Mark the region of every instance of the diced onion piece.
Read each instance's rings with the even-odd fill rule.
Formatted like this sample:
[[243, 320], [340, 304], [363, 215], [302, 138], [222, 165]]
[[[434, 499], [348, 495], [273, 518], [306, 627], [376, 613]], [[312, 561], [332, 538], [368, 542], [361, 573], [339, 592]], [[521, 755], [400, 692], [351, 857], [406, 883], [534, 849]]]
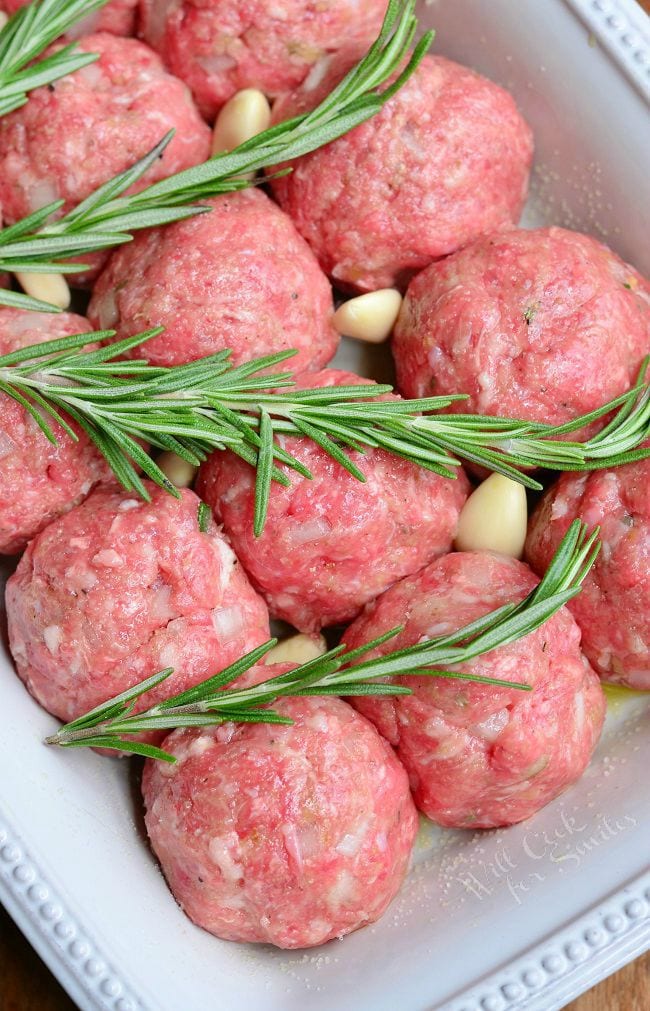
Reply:
[[16, 277], [25, 293], [32, 297], [54, 305], [63, 310], [69, 307], [71, 298], [69, 286], [63, 275], [58, 273], [37, 273], [17, 272]]
[[62, 630], [60, 626], [54, 624], [44, 628], [43, 633], [43, 638], [46, 646], [52, 655], [57, 655], [62, 638]]
[[[266, 96], [256, 88], [247, 88], [236, 93], [221, 109], [214, 124], [212, 142], [212, 156], [231, 150], [268, 128], [271, 120], [271, 109]], [[242, 173], [241, 178], [252, 178], [256, 173]]]
[[517, 558], [522, 557], [527, 528], [527, 501], [525, 488], [520, 484], [496, 472], [486, 479], [467, 500], [460, 514], [455, 546], [459, 551], [492, 551]]
[[167, 478], [178, 488], [186, 488], [192, 485], [196, 476], [197, 468], [173, 452], [164, 452], [157, 458], [156, 462]]
[[101, 329], [112, 329], [119, 321], [120, 316], [115, 289], [111, 287], [97, 302], [96, 312], [97, 312]]
[[54, 202], [60, 197], [52, 178], [38, 179], [29, 183], [27, 187], [27, 195], [30, 211], [36, 211]]
[[309, 73], [301, 85], [301, 90], [307, 92], [316, 90], [324, 80], [331, 65], [334, 54], [330, 53], [317, 59]]
[[6, 25], [9, 19], [9, 15], [4, 11], [0, 11], [0, 31]]
[[325, 517], [317, 516], [302, 523], [298, 523], [291, 528], [288, 535], [294, 546], [304, 544], [311, 543], [329, 535], [332, 529], [332, 525]]
[[213, 626], [218, 636], [226, 642], [231, 642], [241, 634], [245, 626], [245, 620], [241, 610], [237, 607], [218, 608], [213, 611], [212, 618]]
[[508, 709], [504, 708], [492, 714], [480, 723], [475, 724], [473, 730], [477, 736], [490, 743], [495, 742], [508, 723], [510, 718], [510, 714]]
[[[91, 90], [95, 90], [99, 91], [105, 79], [105, 73], [97, 63], [92, 63], [80, 69], [76, 72], [79, 76], [83, 78], [87, 86]], [[77, 23], [76, 27], [80, 28], [80, 23]]]
[[324, 654], [327, 650], [326, 642], [322, 636], [312, 637], [305, 634], [297, 634], [278, 643], [265, 657], [265, 664], [288, 663], [294, 663], [298, 665], [311, 661]]
[[[218, 74], [236, 67], [237, 63], [236, 59], [226, 53], [216, 53], [198, 59], [197, 62], [199, 66], [209, 74]], [[155, 6], [158, 6], [160, 0], [156, 0]], [[178, 0], [176, 0], [176, 6], [178, 6]]]
[[12, 454], [16, 448], [16, 444], [7, 432], [0, 430], [0, 460]]
[[369, 343], [381, 343], [389, 337], [399, 314], [402, 302], [402, 296], [396, 289], [386, 288], [360, 295], [345, 302], [338, 308], [333, 317], [333, 325], [340, 334]]

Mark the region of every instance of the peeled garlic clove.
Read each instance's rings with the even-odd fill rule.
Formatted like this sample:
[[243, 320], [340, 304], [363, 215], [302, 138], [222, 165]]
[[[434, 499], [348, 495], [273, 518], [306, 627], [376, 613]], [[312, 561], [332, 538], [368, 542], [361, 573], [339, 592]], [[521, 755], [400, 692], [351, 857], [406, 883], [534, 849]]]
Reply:
[[494, 473], [483, 482], [467, 500], [460, 514], [455, 546], [459, 551], [492, 551], [518, 558], [522, 557], [527, 530], [527, 498], [524, 486], [500, 474]]
[[172, 452], [162, 452], [155, 461], [167, 478], [178, 488], [186, 488], [192, 485], [196, 476], [197, 468], [183, 458]]
[[264, 660], [265, 664], [286, 663], [292, 663], [299, 665], [311, 661], [324, 654], [327, 650], [327, 646], [323, 636], [313, 637], [303, 634], [297, 634], [281, 641], [267, 653]]
[[237, 92], [221, 109], [214, 124], [212, 144], [212, 154], [229, 151], [266, 129], [270, 126], [271, 112], [269, 103], [265, 95], [257, 89], [249, 88]]
[[394, 288], [385, 288], [361, 295], [344, 302], [336, 311], [333, 318], [333, 325], [340, 334], [370, 343], [381, 343], [389, 337], [399, 314], [402, 302], [402, 295]]
[[63, 275], [58, 273], [39, 273], [17, 272], [15, 276], [26, 294], [32, 297], [56, 306], [64, 311], [69, 307], [71, 298], [70, 289]]

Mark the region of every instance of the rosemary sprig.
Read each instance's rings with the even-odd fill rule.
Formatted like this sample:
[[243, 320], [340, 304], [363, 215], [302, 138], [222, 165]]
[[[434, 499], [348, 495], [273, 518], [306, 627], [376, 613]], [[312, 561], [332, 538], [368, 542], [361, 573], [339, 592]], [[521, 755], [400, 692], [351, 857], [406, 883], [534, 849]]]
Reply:
[[[242, 174], [286, 162], [323, 146], [376, 114], [416, 69], [433, 39], [432, 31], [424, 34], [408, 57], [417, 27], [414, 11], [416, 0], [390, 0], [380, 34], [366, 55], [314, 110], [269, 128], [228, 153], [219, 154], [204, 163], [171, 176], [128, 197], [121, 195], [146, 172], [173, 137], [170, 132], [148, 155], [126, 171], [114, 177], [53, 224], [47, 220], [62, 209], [64, 201], [56, 201], [0, 232], [0, 270], [63, 272], [71, 274], [87, 269], [88, 264], [66, 262], [131, 240], [137, 229], [164, 225], [211, 209], [197, 205], [197, 201], [247, 187], [251, 182], [241, 178]], [[0, 289], [0, 303], [43, 311], [57, 311], [53, 305]], [[385, 83], [405, 64], [404, 68], [390, 85]], [[76, 0], [77, 5], [92, 9], [87, 1]], [[41, 0], [50, 5], [65, 0]]]
[[278, 640], [270, 640], [213, 677], [142, 712], [133, 712], [138, 700], [174, 672], [169, 667], [62, 727], [59, 731], [45, 740], [47, 744], [65, 747], [103, 747], [173, 762], [174, 758], [160, 748], [127, 739], [143, 732], [235, 722], [292, 723], [290, 719], [266, 707], [285, 696], [324, 695], [351, 696], [412, 694], [407, 686], [377, 680], [385, 677], [432, 676], [458, 679], [527, 691], [532, 686], [448, 669], [515, 641], [535, 631], [577, 594], [599, 551], [598, 530], [588, 535], [587, 528], [576, 519], [566, 533], [541, 583], [520, 602], [504, 605], [453, 633], [370, 659], [362, 658], [395, 637], [403, 628], [397, 627], [361, 647], [348, 652], [344, 644], [286, 673], [245, 688], [226, 688], [260, 661]]
[[82, 52], [73, 44], [62, 47], [59, 51], [39, 60], [36, 59], [49, 45], [82, 18], [103, 6], [107, 0], [38, 0], [17, 11], [0, 31], [0, 117], [26, 104], [28, 92], [38, 87], [48, 84], [81, 68], [99, 59], [96, 54]]
[[[71, 417], [87, 432], [126, 489], [149, 497], [133, 463], [156, 483], [177, 495], [173, 486], [139, 444], [138, 440], [176, 453], [197, 466], [214, 450], [230, 449], [256, 468], [255, 534], [262, 533], [273, 481], [286, 485], [291, 482], [279, 463], [308, 478], [312, 475], [277, 438], [292, 435], [310, 438], [359, 481], [364, 481], [363, 464], [348, 453], [378, 447], [450, 479], [454, 477], [461, 459], [478, 463], [536, 490], [543, 487], [526, 469], [539, 466], [570, 471], [611, 467], [650, 456], [650, 448], [637, 448], [650, 437], [650, 385], [643, 383], [649, 361], [643, 363], [637, 387], [596, 410], [558, 427], [514, 419], [443, 413], [463, 395], [412, 400], [379, 401], [367, 399], [391, 391], [391, 386], [356, 385], [305, 390], [293, 388], [292, 372], [269, 375], [266, 370], [285, 361], [293, 352], [270, 355], [236, 367], [229, 365], [227, 351], [181, 366], [163, 367], [149, 365], [145, 360], [123, 361], [116, 358], [160, 332], [156, 329], [88, 352], [82, 346], [114, 336], [112, 330], [61, 338], [0, 357], [0, 391], [21, 403], [51, 442], [56, 440], [47, 416], [64, 426]], [[616, 412], [601, 433], [584, 442], [564, 442], [560, 438], [611, 412]]]

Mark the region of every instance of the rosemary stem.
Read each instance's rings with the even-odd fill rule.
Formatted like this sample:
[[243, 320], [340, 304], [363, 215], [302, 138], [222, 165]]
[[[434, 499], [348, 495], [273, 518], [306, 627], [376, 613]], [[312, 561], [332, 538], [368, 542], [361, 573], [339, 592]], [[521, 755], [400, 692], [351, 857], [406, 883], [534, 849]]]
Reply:
[[[414, 13], [416, 0], [388, 0], [383, 26], [377, 40], [359, 62], [314, 110], [273, 126], [234, 149], [154, 183], [134, 194], [124, 195], [146, 173], [172, 139], [172, 130], [143, 159], [108, 181], [53, 223], [52, 216], [63, 213], [63, 201], [55, 201], [0, 231], [0, 269], [11, 271], [34, 269], [63, 270], [69, 273], [86, 269], [83, 258], [95, 251], [130, 242], [136, 230], [170, 224], [211, 210], [200, 202], [253, 185], [241, 174], [285, 164], [327, 144], [376, 115], [417, 68], [434, 36], [427, 31], [411, 52], [411, 45], [417, 24]], [[14, 71], [40, 54], [39, 42], [47, 45], [60, 22], [61, 31], [90, 10], [98, 8], [104, 0], [39, 0], [17, 13], [0, 34], [0, 114], [25, 103], [27, 94], [13, 95]], [[0, 289], [0, 304], [43, 311], [58, 311], [56, 307], [20, 293]], [[96, 59], [93, 54], [67, 52], [66, 74]], [[42, 73], [44, 62], [49, 64], [52, 81], [65, 71], [57, 54], [36, 65]], [[19, 60], [4, 46], [16, 36], [19, 23], [23, 24]], [[57, 22], [52, 15], [64, 9], [69, 20]], [[32, 40], [30, 29], [38, 24], [41, 32]], [[20, 73], [20, 81], [28, 91], [29, 84]]]
[[64, 746], [86, 740], [101, 735], [104, 731], [109, 730], [113, 733], [114, 722], [110, 720], [106, 720], [89, 728], [83, 728], [75, 730], [67, 730], [63, 728], [52, 735], [45, 738], [45, 743], [49, 745], [55, 745]]
[[[588, 535], [586, 527], [577, 520], [572, 523], [540, 584], [522, 600], [496, 609], [455, 632], [383, 654], [379, 649], [401, 632], [403, 627], [393, 628], [364, 646], [347, 653], [343, 645], [286, 673], [269, 677], [246, 688], [229, 687], [262, 660], [276, 640], [266, 642], [215, 676], [140, 713], [132, 713], [137, 700], [173, 673], [168, 667], [50, 735], [45, 743], [66, 747], [89, 746], [126, 751], [169, 761], [171, 756], [155, 746], [128, 739], [147, 731], [222, 724], [226, 722], [292, 722], [269, 706], [284, 696], [334, 694], [342, 696], [360, 694], [377, 695], [410, 694], [410, 688], [399, 681], [403, 676], [433, 676], [480, 682], [509, 690], [531, 691], [531, 685], [494, 678], [486, 678], [458, 669], [458, 664], [468, 663], [479, 656], [523, 638], [544, 624], [578, 591], [598, 553], [597, 530]], [[440, 669], [446, 664], [455, 669]]]
[[[19, 402], [51, 442], [57, 443], [47, 415], [76, 438], [65, 417], [77, 423], [101, 452], [125, 489], [148, 497], [137, 470], [174, 494], [154, 460], [142, 451], [142, 443], [178, 453], [192, 462], [204, 460], [211, 451], [230, 448], [255, 469], [254, 534], [262, 533], [274, 482], [288, 486], [290, 469], [308, 479], [313, 477], [284, 436], [293, 436], [310, 440], [359, 481], [366, 481], [364, 453], [376, 448], [453, 480], [462, 460], [482, 466], [538, 491], [542, 486], [532, 472], [536, 468], [580, 471], [619, 465], [650, 457], [650, 387], [644, 381], [647, 362], [642, 365], [637, 386], [603, 407], [562, 426], [480, 415], [445, 413], [449, 399], [377, 400], [392, 387], [363, 384], [312, 390], [294, 387], [292, 372], [268, 373], [288, 359], [285, 351], [238, 366], [229, 365], [228, 351], [174, 367], [149, 366], [145, 358], [126, 362], [121, 356], [161, 331], [155, 330], [106, 345], [112, 332], [73, 335], [0, 356], [0, 393]], [[564, 442], [564, 435], [609, 414], [604, 433], [584, 442]], [[103, 343], [97, 350], [84, 350], [89, 343]]]

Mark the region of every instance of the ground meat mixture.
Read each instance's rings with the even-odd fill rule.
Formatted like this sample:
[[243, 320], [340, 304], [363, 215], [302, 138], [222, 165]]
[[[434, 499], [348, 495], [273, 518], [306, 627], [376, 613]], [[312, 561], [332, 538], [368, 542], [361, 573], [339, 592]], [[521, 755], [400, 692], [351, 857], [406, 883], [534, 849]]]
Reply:
[[334, 354], [339, 340], [332, 324], [333, 306], [331, 289], [315, 258], [287, 216], [260, 190], [250, 190], [205, 201], [213, 210], [190, 220], [143, 233], [114, 253], [97, 284], [88, 311], [95, 326], [115, 328], [122, 338], [162, 324], [166, 332], [131, 353], [161, 365], [179, 364], [229, 348], [235, 364], [278, 351], [296, 349], [299, 353], [288, 366], [295, 371], [324, 366]]
[[175, 765], [147, 762], [143, 779], [147, 831], [173, 894], [187, 915], [197, 924], [224, 939], [272, 943], [283, 948], [311, 947], [344, 935], [381, 917], [405, 877], [417, 827], [417, 817], [403, 768], [373, 727], [341, 699], [322, 698], [285, 698], [272, 707], [295, 722], [291, 726], [259, 724], [176, 730], [164, 740], [163, 747], [178, 759]]
[[579, 516], [589, 527], [600, 526], [601, 551], [578, 596], [568, 604], [582, 632], [582, 647], [592, 665], [604, 680], [643, 690], [650, 690], [650, 461], [644, 460], [614, 469], [585, 474], [565, 474], [548, 490], [531, 519], [526, 547], [526, 555], [532, 567], [540, 574], [546, 569], [554, 552], [572, 520]]
[[[71, 423], [79, 438], [76, 442], [51, 418], [47, 419], [58, 442], [55, 446], [49, 441], [26, 409], [6, 394], [0, 392], [0, 554], [11, 554], [22, 550], [31, 539], [51, 521], [80, 502], [100, 480], [109, 479], [111, 472], [103, 458], [79, 427]], [[87, 319], [71, 313], [52, 314], [31, 312], [0, 306], [0, 356], [27, 346], [74, 334], [90, 332], [92, 328]]]
[[[351, 620], [361, 608], [396, 580], [416, 570], [440, 554], [451, 549], [459, 514], [468, 492], [468, 483], [461, 469], [456, 480], [441, 477], [379, 449], [370, 449], [364, 454], [352, 453], [353, 459], [367, 477], [363, 484], [308, 438], [286, 438], [285, 446], [312, 474], [311, 481], [288, 469], [291, 487], [273, 484], [267, 521], [261, 537], [253, 536], [255, 474], [250, 465], [231, 454], [214, 453], [201, 468], [197, 489], [223, 525], [255, 586], [264, 594], [272, 613], [306, 632]], [[366, 381], [353, 374], [333, 369], [303, 377], [301, 387], [356, 384]]]
[[[517, 222], [525, 200], [532, 153], [532, 137], [511, 96], [497, 85], [470, 70], [441, 57], [427, 56], [406, 85], [388, 102], [381, 113], [334, 142], [294, 162], [292, 173], [272, 183], [277, 197], [314, 250], [326, 272], [341, 286], [362, 291], [396, 285], [402, 288], [417, 270], [467, 244], [484, 232]], [[327, 67], [319, 66], [296, 92], [282, 97], [273, 108], [276, 123], [315, 106], [350, 66], [350, 57], [340, 56]]]
[[26, 105], [0, 120], [0, 197], [5, 219], [10, 223], [57, 199], [64, 199], [69, 210], [114, 175], [126, 169], [153, 148], [172, 127], [177, 133], [134, 190], [206, 160], [210, 152], [210, 131], [197, 112], [186, 86], [165, 71], [158, 55], [139, 41], [101, 33], [84, 37], [78, 45], [82, 51], [100, 53], [100, 60], [51, 84], [32, 91]]
[[197, 514], [199, 499], [189, 490], [182, 491], [180, 501], [148, 482], [151, 502], [135, 499], [116, 487], [99, 487], [84, 503], [50, 525], [32, 541], [7, 585], [6, 598], [10, 647], [18, 673], [38, 702], [66, 722], [166, 667], [174, 668], [174, 674], [146, 696], [141, 709], [207, 678], [269, 638], [268, 614], [263, 601], [252, 589], [227, 542], [212, 523], [204, 534], [199, 528]]
[[322, 54], [352, 45], [367, 49], [379, 32], [386, 6], [385, 0], [278, 0], [271, 4], [258, 0], [141, 0], [141, 32], [146, 41], [160, 52], [167, 66], [191, 87], [198, 105], [207, 118], [212, 119], [220, 107], [238, 90], [255, 86], [272, 97], [299, 84]]
[[[437, 823], [451, 827], [491, 828], [515, 823], [528, 818], [581, 776], [598, 741], [606, 705], [597, 677], [580, 651], [580, 629], [565, 608], [537, 630], [511, 644], [492, 651], [458, 668], [463, 672], [531, 685], [532, 692], [437, 677], [406, 677], [399, 681], [413, 689], [413, 694], [392, 699], [353, 699], [358, 709], [371, 720], [394, 747], [407, 770], [417, 806]], [[485, 553], [450, 553], [387, 591], [350, 627], [343, 638], [352, 649], [403, 623], [406, 629], [380, 649], [381, 654], [454, 631], [508, 602], [521, 600], [538, 582], [526, 565], [511, 558]]]
[[450, 409], [561, 424], [598, 407], [627, 390], [634, 381], [643, 356], [650, 351], [650, 288], [640, 275], [605, 246], [590, 237], [557, 227], [529, 231], [513, 229], [484, 239], [423, 271], [411, 282], [394, 333], [393, 348], [400, 390], [405, 396], [414, 397], [465, 392], [470, 400], [458, 403]]

